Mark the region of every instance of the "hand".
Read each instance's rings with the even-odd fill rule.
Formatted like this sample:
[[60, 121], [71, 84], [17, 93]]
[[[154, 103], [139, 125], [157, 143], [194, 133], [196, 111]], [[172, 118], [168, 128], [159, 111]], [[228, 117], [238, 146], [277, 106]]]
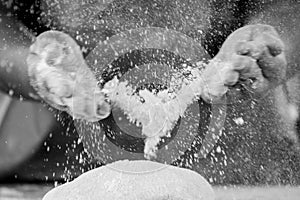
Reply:
[[52, 106], [60, 110], [66, 111], [75, 118], [85, 119], [89, 121], [97, 121], [105, 118], [110, 114], [111, 108], [109, 103], [107, 102], [103, 93], [97, 85], [97, 81], [94, 75], [85, 62], [79, 47], [73, 39], [64, 33], [56, 31], [48, 31], [38, 36], [34, 44], [30, 48], [30, 52], [27, 60], [29, 76], [30, 76], [31, 82], [38, 94], [48, 103]]
[[220, 98], [227, 92], [229, 87], [233, 87], [239, 84], [246, 85], [251, 92], [259, 95], [265, 93], [267, 90], [275, 87], [285, 79], [286, 69], [287, 64], [284, 52], [284, 45], [275, 29], [271, 26], [258, 24], [259, 25], [248, 25], [239, 29], [234, 32], [227, 38], [219, 52], [208, 65], [204, 72], [205, 82], [204, 93], [202, 96], [204, 100], [211, 101]]

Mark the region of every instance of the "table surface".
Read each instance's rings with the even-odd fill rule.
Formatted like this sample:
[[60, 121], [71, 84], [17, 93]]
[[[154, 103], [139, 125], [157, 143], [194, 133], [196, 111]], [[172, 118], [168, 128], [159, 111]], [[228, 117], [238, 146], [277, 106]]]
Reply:
[[[228, 187], [214, 187], [216, 195], [216, 200], [300, 200], [300, 186], [295, 187], [287, 186], [277, 186], [265, 187], [267, 186], [259, 187], [249, 187], [232, 186]], [[53, 185], [42, 185], [25, 184], [21, 185], [0, 185], [0, 200], [41, 200], [44, 194], [46, 193], [54, 187]]]

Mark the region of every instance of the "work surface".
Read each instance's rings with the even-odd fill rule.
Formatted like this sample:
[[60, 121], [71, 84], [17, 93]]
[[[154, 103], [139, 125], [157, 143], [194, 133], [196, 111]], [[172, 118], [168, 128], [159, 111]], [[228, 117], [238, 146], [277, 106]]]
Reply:
[[[234, 187], [214, 187], [215, 192], [217, 197], [216, 200], [300, 200], [300, 186], [296, 187], [284, 186], [260, 187], [243, 187], [238, 186]], [[40, 200], [46, 192], [54, 187], [51, 185], [28, 185], [0, 185], [0, 200]]]

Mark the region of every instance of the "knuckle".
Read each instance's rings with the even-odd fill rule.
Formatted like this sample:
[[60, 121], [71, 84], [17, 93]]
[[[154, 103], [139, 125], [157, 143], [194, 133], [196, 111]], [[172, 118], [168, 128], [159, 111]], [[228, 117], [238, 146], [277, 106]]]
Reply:
[[251, 45], [250, 47], [249, 42], [243, 41], [242, 42], [238, 42], [235, 47], [236, 53], [239, 55], [247, 55], [251, 50]]

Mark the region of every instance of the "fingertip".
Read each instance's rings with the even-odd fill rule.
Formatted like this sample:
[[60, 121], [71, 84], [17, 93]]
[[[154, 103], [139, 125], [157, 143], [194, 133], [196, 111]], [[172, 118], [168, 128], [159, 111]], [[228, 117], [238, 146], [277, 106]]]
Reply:
[[106, 102], [101, 103], [103, 104], [99, 104], [98, 103], [96, 112], [97, 116], [101, 119], [104, 119], [108, 117], [111, 113], [111, 105], [108, 103]]
[[275, 44], [277, 45], [267, 45], [268, 49], [270, 53], [273, 57], [277, 56], [283, 52], [283, 45], [279, 44]]
[[279, 55], [280, 54], [284, 52], [285, 46], [283, 42], [278, 35], [276, 35], [268, 33], [264, 33], [264, 37], [262, 39], [263, 41], [266, 45], [268, 49], [270, 54], [274, 57]]
[[224, 85], [227, 86], [231, 86], [235, 85], [238, 81], [239, 77], [239, 73], [236, 71], [234, 71], [226, 75], [226, 80], [225, 78]]

